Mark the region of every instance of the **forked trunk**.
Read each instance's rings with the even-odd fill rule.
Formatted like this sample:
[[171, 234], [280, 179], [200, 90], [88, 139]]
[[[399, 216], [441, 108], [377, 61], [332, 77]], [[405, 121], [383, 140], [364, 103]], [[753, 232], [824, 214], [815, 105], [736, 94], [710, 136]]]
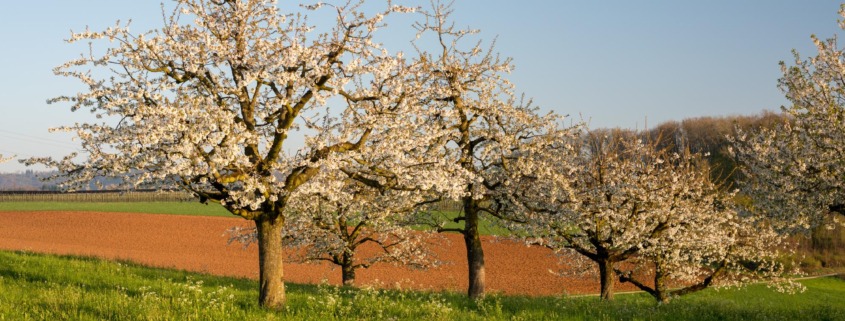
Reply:
[[466, 218], [465, 225], [464, 237], [467, 253], [469, 283], [468, 286], [468, 296], [473, 299], [482, 298], [485, 292], [485, 270], [484, 255], [479, 230], [479, 220], [478, 211], [475, 206], [465, 206]]
[[282, 230], [284, 223], [282, 218], [278, 217], [274, 219], [268, 219], [260, 218], [255, 221], [258, 233], [259, 265], [259, 280], [260, 284], [259, 293], [259, 302], [260, 306], [270, 309], [279, 310], [284, 309], [286, 302], [283, 265], [283, 253]]
[[614, 262], [609, 259], [601, 259], [597, 261], [599, 267], [601, 287], [601, 299], [609, 301], [613, 299], [613, 293], [614, 279], [616, 275], [613, 269]]

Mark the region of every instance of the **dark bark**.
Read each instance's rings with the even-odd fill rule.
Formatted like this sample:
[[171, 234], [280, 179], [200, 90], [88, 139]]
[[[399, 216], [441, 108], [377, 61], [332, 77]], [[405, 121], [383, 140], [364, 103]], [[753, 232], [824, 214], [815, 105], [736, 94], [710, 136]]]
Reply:
[[845, 204], [831, 204], [829, 207], [829, 211], [845, 216]]
[[255, 222], [258, 234], [259, 264], [259, 305], [265, 308], [276, 310], [280, 310], [284, 308], [286, 303], [283, 263], [283, 254], [282, 231], [284, 221], [281, 217], [269, 218], [269, 219], [262, 215]]
[[470, 298], [475, 299], [483, 297], [485, 292], [485, 268], [484, 255], [479, 230], [479, 211], [475, 200], [465, 200], [464, 204], [465, 216], [465, 228], [463, 232], [467, 252], [468, 270], [469, 280], [467, 293]]
[[652, 288], [634, 279], [630, 272], [626, 273], [618, 270], [614, 270], [619, 277], [620, 282], [627, 282], [632, 284], [653, 296], [659, 303], [668, 303], [672, 297], [676, 297], [700, 291], [705, 289], [711, 285], [714, 279], [720, 275], [724, 269], [725, 263], [722, 263], [708, 276], [700, 282], [686, 287], [674, 290], [669, 290], [666, 281], [666, 276], [665, 272], [661, 271], [660, 267], [656, 265], [654, 281], [655, 286]]
[[655, 282], [654, 292], [652, 294], [658, 302], [663, 303], [668, 303], [670, 299], [670, 294], [667, 287], [666, 282], [666, 276], [659, 264], [655, 264], [655, 269], [654, 284]]
[[656, 290], [640, 282], [633, 277], [631, 272], [625, 272], [615, 269], [614, 270], [619, 278], [620, 283], [630, 283], [634, 285], [641, 290], [651, 295], [659, 300], [659, 296]]
[[599, 265], [600, 278], [601, 300], [613, 300], [613, 289], [615, 276], [615, 272], [613, 266], [615, 262], [607, 258], [601, 258], [595, 262]]
[[348, 286], [350, 286], [354, 284], [355, 278], [355, 270], [353, 267], [345, 265], [341, 267], [342, 271], [342, 281], [343, 285]]
[[354, 284], [355, 278], [355, 267], [350, 254], [344, 252], [341, 266], [342, 274], [342, 283], [346, 286], [350, 286]]
[[710, 286], [715, 278], [722, 274], [726, 263], [723, 262], [708, 276], [700, 282], [677, 290], [671, 291], [671, 296], [680, 296], [700, 291], [705, 289]]

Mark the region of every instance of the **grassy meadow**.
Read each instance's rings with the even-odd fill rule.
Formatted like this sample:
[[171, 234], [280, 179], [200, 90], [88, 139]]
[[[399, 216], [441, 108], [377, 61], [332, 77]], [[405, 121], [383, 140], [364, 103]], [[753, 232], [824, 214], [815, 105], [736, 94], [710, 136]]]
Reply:
[[[792, 295], [779, 293], [760, 284], [738, 289], [707, 290], [661, 305], [645, 294], [619, 294], [615, 302], [602, 302], [596, 297], [529, 297], [492, 295], [481, 301], [468, 300], [462, 293], [346, 288], [323, 285], [288, 284], [289, 308], [283, 312], [264, 311], [257, 306], [257, 281], [222, 277], [165, 269], [149, 268], [131, 263], [106, 261], [97, 259], [0, 251], [0, 320], [320, 320], [390, 319], [395, 320], [845, 320], [845, 278], [828, 277], [801, 281], [807, 288], [806, 292]], [[219, 205], [188, 202], [109, 201], [105, 202], [44, 201], [0, 201], [0, 211], [89, 211], [221, 216], [234, 217]], [[508, 231], [486, 221], [481, 232], [488, 234], [502, 234]], [[448, 220], [459, 214], [452, 209], [434, 213]]]
[[845, 279], [830, 277], [800, 281], [807, 286], [807, 292], [792, 295], [778, 293], [759, 284], [740, 289], [707, 290], [660, 306], [643, 294], [618, 295], [615, 302], [600, 302], [597, 297], [528, 297], [492, 295], [481, 301], [468, 300], [461, 293], [343, 288], [325, 285], [288, 284], [289, 308], [282, 312], [264, 311], [257, 306], [257, 282], [253, 280], [219, 277], [173, 270], [148, 268], [129, 263], [105, 261], [96, 259], [0, 251], [0, 320], [359, 320], [363, 319], [422, 320], [845, 320]]

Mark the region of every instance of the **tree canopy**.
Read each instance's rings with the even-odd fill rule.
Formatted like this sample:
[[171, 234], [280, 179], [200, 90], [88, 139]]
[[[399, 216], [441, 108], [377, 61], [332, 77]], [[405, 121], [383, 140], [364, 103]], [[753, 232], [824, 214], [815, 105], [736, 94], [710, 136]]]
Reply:
[[[91, 41], [110, 45], [103, 51], [94, 50], [54, 69], [57, 75], [78, 79], [88, 88], [74, 95], [56, 97], [50, 103], [69, 103], [72, 110], [91, 110], [102, 122], [76, 124], [57, 129], [73, 132], [80, 138], [85, 160], [73, 154], [62, 159], [32, 158], [29, 163], [41, 163], [61, 170], [66, 188], [75, 188], [96, 176], [123, 177], [132, 184], [169, 182], [197, 194], [201, 200], [218, 202], [236, 215], [255, 221], [259, 237], [261, 304], [278, 309], [284, 305], [281, 232], [291, 208], [305, 208], [313, 195], [327, 192], [324, 183], [338, 171], [375, 188], [431, 189], [450, 196], [461, 191], [434, 169], [451, 166], [425, 152], [438, 140], [439, 131], [429, 128], [429, 117], [420, 117], [425, 86], [420, 84], [426, 74], [420, 66], [405, 59], [401, 52], [390, 52], [374, 38], [387, 16], [415, 11], [411, 8], [386, 3], [382, 12], [363, 12], [363, 1], [305, 6], [300, 10], [268, 0], [256, 1], [178, 0], [172, 12], [165, 15], [162, 28], [133, 34], [125, 23], [104, 30], [73, 33], [68, 42]], [[315, 10], [327, 10], [335, 15], [335, 24], [321, 29], [308, 23], [307, 14]], [[284, 151], [293, 136], [304, 138], [304, 146], [292, 154]]]
[[[798, 52], [794, 52], [794, 66], [781, 61], [782, 76], [778, 85], [792, 105], [781, 107], [787, 118], [772, 128], [742, 131], [732, 138], [734, 155], [740, 161], [742, 174], [748, 178], [741, 189], [753, 199], [755, 208], [777, 219], [782, 229], [805, 230], [840, 219], [845, 213], [845, 131], [845, 68], [842, 62], [845, 57], [845, 51], [837, 47], [837, 38], [823, 40], [812, 35], [812, 40], [818, 51], [817, 55], [808, 59], [802, 59]], [[845, 18], [845, 6], [838, 13]], [[840, 21], [840, 27], [845, 28], [845, 22]], [[828, 213], [838, 213], [834, 217]]]

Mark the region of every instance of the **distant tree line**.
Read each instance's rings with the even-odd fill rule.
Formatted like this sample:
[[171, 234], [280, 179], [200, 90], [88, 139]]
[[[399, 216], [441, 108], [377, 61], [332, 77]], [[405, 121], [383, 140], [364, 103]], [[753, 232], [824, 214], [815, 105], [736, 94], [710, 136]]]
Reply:
[[737, 171], [737, 160], [729, 151], [731, 144], [728, 138], [737, 135], [737, 129], [748, 131], [764, 128], [770, 128], [779, 123], [788, 119], [782, 114], [769, 111], [765, 111], [759, 114], [754, 115], [710, 116], [689, 118], [679, 121], [665, 121], [647, 132], [650, 138], [659, 141], [658, 145], [663, 148], [669, 148], [676, 152], [681, 152], [688, 150], [693, 153], [702, 154], [709, 163], [711, 168], [711, 178], [715, 181], [722, 182], [727, 189], [735, 188], [737, 183], [741, 178], [741, 173]]

